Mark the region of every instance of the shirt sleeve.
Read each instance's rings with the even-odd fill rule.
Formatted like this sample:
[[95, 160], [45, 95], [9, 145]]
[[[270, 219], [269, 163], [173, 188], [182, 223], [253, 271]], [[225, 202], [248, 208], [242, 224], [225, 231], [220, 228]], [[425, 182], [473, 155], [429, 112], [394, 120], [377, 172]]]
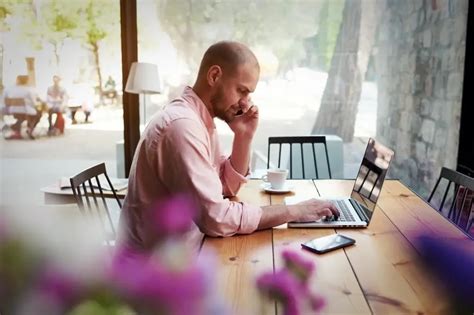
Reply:
[[230, 160], [230, 157], [222, 156], [220, 164], [220, 171], [219, 175], [223, 186], [223, 192], [224, 196], [229, 197], [236, 196], [242, 184], [247, 183], [247, 178], [235, 170]]
[[240, 184], [246, 180], [232, 168], [228, 159], [222, 167], [213, 165], [209, 137], [205, 128], [197, 122], [191, 119], [177, 119], [170, 124], [157, 147], [159, 157], [157, 161], [158, 167], [158, 173], [162, 180], [167, 186], [171, 193], [185, 192], [191, 195], [200, 210], [195, 221], [202, 232], [210, 236], [227, 236], [250, 233], [256, 230], [262, 214], [261, 208], [250, 204], [232, 201], [224, 198], [223, 193], [225, 189], [221, 181], [221, 176], [231, 181], [236, 180]]

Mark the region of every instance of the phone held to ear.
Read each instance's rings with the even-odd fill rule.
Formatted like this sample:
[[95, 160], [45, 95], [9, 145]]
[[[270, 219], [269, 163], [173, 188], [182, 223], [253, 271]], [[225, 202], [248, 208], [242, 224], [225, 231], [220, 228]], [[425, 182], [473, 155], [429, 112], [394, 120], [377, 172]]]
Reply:
[[339, 234], [334, 234], [328, 236], [317, 238], [301, 244], [302, 247], [307, 250], [320, 254], [355, 244], [355, 240], [346, 236]]
[[[239, 109], [236, 114], [235, 116], [238, 117], [236, 116], [240, 116], [244, 114], [244, 111], [241, 109]], [[247, 111], [248, 111], [255, 105], [251, 105]]]

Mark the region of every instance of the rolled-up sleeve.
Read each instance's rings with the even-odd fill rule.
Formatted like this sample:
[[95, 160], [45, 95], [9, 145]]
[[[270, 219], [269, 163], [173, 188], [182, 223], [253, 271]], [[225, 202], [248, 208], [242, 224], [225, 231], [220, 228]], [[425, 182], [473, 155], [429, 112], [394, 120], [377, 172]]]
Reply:
[[245, 178], [234, 170], [228, 159], [217, 167], [212, 159], [212, 150], [209, 136], [204, 128], [197, 122], [191, 119], [180, 119], [172, 122], [163, 136], [157, 148], [161, 157], [157, 160], [159, 176], [166, 185], [171, 193], [182, 192], [190, 194], [200, 209], [195, 221], [201, 231], [210, 236], [230, 236], [236, 234], [252, 233], [257, 229], [262, 213], [261, 208], [250, 204], [232, 201], [224, 198], [223, 192], [231, 194], [237, 191], [241, 184], [246, 182]]
[[236, 196], [242, 184], [247, 183], [247, 178], [235, 170], [232, 165], [229, 157], [222, 156], [220, 166], [220, 179], [222, 183], [223, 187], [223, 192], [224, 196], [229, 197]]

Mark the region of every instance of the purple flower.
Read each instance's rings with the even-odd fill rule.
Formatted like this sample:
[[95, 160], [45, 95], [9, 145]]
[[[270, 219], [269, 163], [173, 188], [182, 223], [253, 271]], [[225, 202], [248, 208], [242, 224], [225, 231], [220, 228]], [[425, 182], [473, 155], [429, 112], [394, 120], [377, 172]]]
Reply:
[[160, 238], [174, 235], [178, 235], [189, 230], [192, 224], [193, 217], [196, 215], [196, 207], [191, 198], [190, 198], [185, 195], [177, 195], [170, 199], [156, 203], [151, 212], [151, 218], [150, 222], [152, 231]]
[[167, 313], [177, 315], [188, 314], [190, 309], [194, 309], [196, 314], [200, 314], [199, 310], [203, 309], [203, 301], [207, 291], [207, 286], [205, 274], [202, 268], [196, 264], [190, 266], [186, 269], [177, 271], [168, 269], [157, 261], [150, 259], [146, 256], [129, 250], [123, 250], [116, 258], [112, 264], [109, 276], [110, 281], [113, 287], [122, 295], [129, 299], [132, 304], [142, 305], [146, 305], [157, 310], [167, 310]]
[[308, 298], [312, 310], [317, 311], [323, 309], [326, 304], [324, 298], [318, 295], [310, 295]]
[[266, 295], [282, 303], [284, 307], [284, 315], [295, 315], [300, 314], [300, 310], [298, 300], [303, 290], [300, 282], [296, 280], [292, 273], [284, 269], [283, 269], [274, 273], [271, 272], [263, 274], [257, 279], [257, 288]]
[[303, 283], [307, 283], [310, 277], [315, 269], [315, 266], [313, 262], [305, 259], [300, 255], [296, 252], [288, 250], [284, 250], [282, 253], [282, 256], [285, 263], [285, 267], [291, 272]]
[[474, 240], [468, 240], [445, 239], [426, 236], [420, 236], [417, 240], [422, 257], [425, 264], [428, 268], [443, 284], [447, 288], [446, 292], [449, 292], [453, 301], [453, 307], [457, 309], [457, 313], [470, 313], [474, 312], [474, 301], [473, 297], [474, 287]]
[[38, 282], [36, 287], [37, 289], [43, 297], [47, 297], [51, 302], [60, 305], [66, 305], [72, 303], [73, 300], [78, 297], [83, 288], [81, 282], [71, 274], [68, 274], [59, 270], [55, 270], [51, 267], [44, 270], [39, 277]]
[[323, 298], [312, 293], [308, 286], [308, 281], [315, 268], [314, 263], [301, 257], [299, 254], [293, 251], [286, 250], [282, 252], [282, 256], [285, 263], [285, 267], [277, 272], [264, 274], [257, 279], [257, 286], [260, 291], [266, 295], [282, 303], [285, 315], [295, 315], [312, 311], [318, 311], [324, 306], [324, 302]]

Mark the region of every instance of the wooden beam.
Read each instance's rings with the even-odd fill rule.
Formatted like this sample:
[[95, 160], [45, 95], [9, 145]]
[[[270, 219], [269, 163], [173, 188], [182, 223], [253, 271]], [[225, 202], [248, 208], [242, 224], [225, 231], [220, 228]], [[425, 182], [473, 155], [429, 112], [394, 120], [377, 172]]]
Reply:
[[125, 87], [130, 69], [132, 63], [138, 60], [137, 30], [137, 5], [136, 0], [120, 0], [121, 34], [122, 66], [122, 81], [124, 120], [124, 153], [125, 175], [128, 178], [135, 150], [140, 138], [139, 119], [139, 103], [138, 95], [125, 92]]
[[473, 55], [474, 51], [474, 5], [468, 5], [468, 13], [466, 35], [466, 46], [464, 70], [462, 105], [460, 123], [460, 129], [458, 155], [457, 168], [458, 171], [469, 176], [474, 176], [474, 147], [472, 137], [474, 133], [474, 125], [472, 122], [472, 117], [474, 117], [474, 108], [472, 104], [474, 100], [474, 93], [472, 86], [474, 79], [474, 59]]

